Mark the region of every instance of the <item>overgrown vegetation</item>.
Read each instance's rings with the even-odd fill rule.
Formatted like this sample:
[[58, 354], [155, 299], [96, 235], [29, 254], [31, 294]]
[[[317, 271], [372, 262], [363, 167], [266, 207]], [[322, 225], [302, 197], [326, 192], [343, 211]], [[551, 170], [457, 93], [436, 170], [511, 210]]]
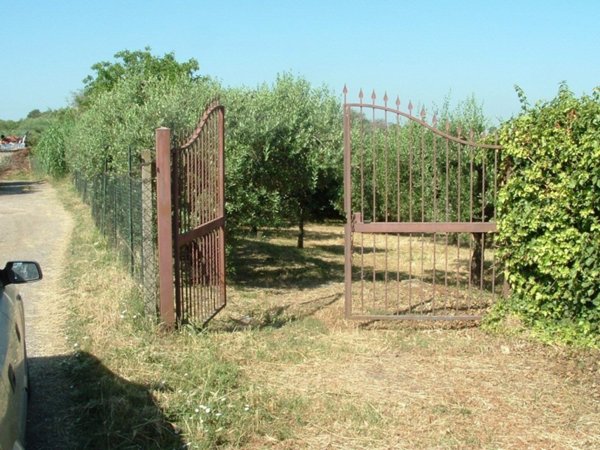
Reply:
[[501, 193], [499, 209], [500, 248], [505, 262], [512, 293], [506, 304], [499, 306], [518, 315], [548, 338], [565, 342], [576, 342], [586, 345], [600, 345], [600, 89], [589, 96], [576, 97], [562, 84], [556, 99], [529, 108], [521, 91], [524, 112], [503, 127], [501, 137], [506, 159], [505, 168], [509, 175], [508, 180]]
[[243, 445], [255, 435], [279, 436], [287, 430], [286, 410], [279, 410], [286, 401], [271, 398], [268, 391], [248, 381], [238, 366], [227, 357], [226, 342], [212, 335], [187, 328], [178, 334], [163, 334], [151, 318], [144, 318], [143, 306], [138, 289], [103, 238], [94, 227], [87, 206], [82, 204], [71, 187], [63, 185], [60, 190], [63, 201], [76, 220], [69, 251], [70, 260], [65, 277], [70, 304], [68, 337], [75, 353], [65, 365], [73, 384], [72, 397], [76, 406], [72, 412], [74, 448], [111, 448], [178, 449], [189, 443], [189, 448], [200, 449]]
[[69, 111], [64, 113], [62, 119], [54, 121], [44, 132], [35, 148], [36, 152], [37, 160], [43, 170], [49, 175], [54, 178], [61, 178], [68, 172], [67, 159], [65, 153], [67, 148], [66, 139], [70, 136], [74, 123], [73, 113]]

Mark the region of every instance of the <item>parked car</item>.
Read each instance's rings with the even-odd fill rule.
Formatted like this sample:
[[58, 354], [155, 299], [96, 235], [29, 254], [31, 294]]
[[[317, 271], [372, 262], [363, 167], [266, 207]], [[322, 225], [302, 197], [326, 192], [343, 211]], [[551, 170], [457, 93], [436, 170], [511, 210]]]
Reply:
[[25, 429], [28, 393], [28, 377], [25, 336], [23, 299], [16, 285], [35, 281], [42, 279], [42, 272], [38, 263], [29, 261], [14, 261], [7, 263], [4, 269], [0, 270], [0, 367], [1, 371], [0, 382], [0, 450], [13, 450], [24, 449], [25, 441]]

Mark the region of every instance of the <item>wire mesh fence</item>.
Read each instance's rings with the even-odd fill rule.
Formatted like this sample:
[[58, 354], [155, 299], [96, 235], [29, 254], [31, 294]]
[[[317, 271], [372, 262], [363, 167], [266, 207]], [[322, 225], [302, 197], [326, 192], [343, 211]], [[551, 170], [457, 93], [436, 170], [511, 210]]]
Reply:
[[81, 196], [84, 202], [90, 206], [92, 217], [97, 227], [107, 240], [110, 246], [114, 248], [133, 278], [139, 283], [146, 312], [150, 314], [156, 314], [157, 282], [157, 274], [158, 268], [156, 242], [156, 199], [154, 186], [153, 165], [149, 152], [143, 152], [142, 160], [134, 161], [130, 153], [129, 170], [127, 174], [112, 174], [107, 171], [100, 175], [88, 178], [78, 171], [73, 173], [74, 186]]

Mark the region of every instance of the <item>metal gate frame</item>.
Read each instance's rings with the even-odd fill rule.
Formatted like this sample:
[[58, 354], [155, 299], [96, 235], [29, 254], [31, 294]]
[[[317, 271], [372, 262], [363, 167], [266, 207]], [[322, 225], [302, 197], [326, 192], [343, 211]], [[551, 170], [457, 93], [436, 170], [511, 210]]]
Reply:
[[162, 322], [169, 328], [184, 323], [191, 323], [198, 326], [204, 325], [226, 306], [225, 248], [224, 167], [224, 107], [217, 102], [213, 102], [205, 111], [194, 133], [181, 145], [171, 146], [171, 134], [168, 128], [156, 129], [156, 141], [159, 277], [159, 309]]
[[[481, 208], [481, 217], [473, 217], [473, 159], [471, 159], [471, 216], [469, 221], [448, 221], [448, 212], [444, 220], [426, 221], [423, 215], [420, 221], [415, 221], [411, 214], [410, 220], [388, 220], [387, 211], [385, 220], [377, 220], [374, 204], [371, 220], [367, 220], [361, 213], [353, 210], [352, 197], [354, 184], [353, 171], [357, 170], [352, 161], [352, 111], [358, 110], [362, 116], [364, 111], [373, 112], [373, 125], [375, 121], [375, 111], [382, 112], [387, 120], [388, 114], [396, 118], [398, 125], [402, 117], [406, 122], [416, 124], [436, 136], [433, 140], [440, 139], [445, 142], [471, 149], [478, 149], [495, 152], [493, 197], [497, 199], [498, 153], [502, 147], [496, 143], [492, 144], [473, 141], [473, 132], [469, 133], [469, 139], [450, 135], [448, 125], [445, 132], [439, 129], [435, 115], [431, 125], [425, 121], [426, 114], [423, 108], [418, 117], [414, 116], [412, 102], [408, 106], [408, 113], [401, 111], [399, 97], [395, 103], [395, 108], [389, 106], [387, 94], [383, 97], [383, 104], [376, 104], [377, 97], [374, 91], [371, 96], [372, 103], [363, 102], [364, 95], [361, 89], [357, 103], [347, 102], [348, 89], [344, 87], [344, 104], [343, 108], [344, 132], [344, 208], [346, 217], [344, 250], [345, 258], [345, 317], [349, 319], [366, 320], [476, 320], [481, 318], [481, 314], [436, 314], [433, 304], [431, 314], [409, 311], [389, 313], [355, 313], [353, 301], [353, 261], [354, 241], [357, 234], [363, 235], [384, 236], [387, 250], [387, 236], [398, 236], [399, 241], [401, 233], [412, 238], [413, 234], [433, 236], [434, 247], [433, 266], [433, 302], [435, 302], [436, 286], [435, 238], [436, 234], [469, 233], [482, 237], [485, 250], [486, 234], [497, 232], [495, 217], [486, 217], [483, 211], [485, 207], [482, 193]], [[492, 295], [496, 297], [496, 269], [493, 261]], [[481, 287], [483, 292], [483, 269], [485, 260], [481, 260]], [[375, 292], [376, 275], [373, 261], [373, 292]], [[385, 292], [387, 304], [387, 266], [385, 280], [386, 285]], [[448, 172], [448, 162], [446, 158], [446, 177]], [[471, 291], [471, 278], [469, 278], [469, 291]], [[398, 180], [400, 179], [400, 168], [398, 168]], [[398, 192], [400, 192], [400, 182], [398, 181]], [[446, 248], [446, 262], [448, 259], [448, 252]], [[483, 187], [485, 193], [485, 173]], [[446, 198], [446, 212], [448, 207]], [[408, 263], [412, 265], [412, 258]]]

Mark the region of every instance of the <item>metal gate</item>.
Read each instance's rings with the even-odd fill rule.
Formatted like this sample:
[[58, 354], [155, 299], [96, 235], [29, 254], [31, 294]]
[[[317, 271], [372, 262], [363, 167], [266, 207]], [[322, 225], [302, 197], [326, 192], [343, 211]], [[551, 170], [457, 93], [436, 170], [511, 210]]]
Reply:
[[348, 90], [344, 87], [344, 205], [347, 220], [345, 234], [345, 317], [356, 319], [391, 319], [470, 320], [479, 318], [501, 290], [501, 272], [496, 265], [494, 241], [500, 147], [494, 139], [482, 135], [481, 131], [468, 126], [477, 124], [457, 124], [434, 116], [428, 124], [424, 108], [414, 116], [412, 103], [407, 104], [407, 112], [400, 111], [400, 98], [390, 105], [386, 94], [378, 105], [375, 91], [367, 102], [361, 89], [356, 104], [347, 101]]
[[[159, 196], [159, 246], [161, 298], [161, 315], [166, 325], [172, 325], [172, 314], [169, 310], [174, 303], [176, 323], [191, 323], [195, 325], [204, 325], [226, 305], [225, 254], [224, 166], [224, 108], [217, 102], [208, 107], [191, 137], [184, 144], [169, 148], [170, 164], [163, 163], [162, 175], [159, 155], [157, 155], [157, 180], [170, 174], [169, 192], [162, 195], [163, 199], [168, 195], [173, 202], [170, 215], [172, 230], [168, 231], [169, 224], [163, 219], [164, 236], [172, 236], [172, 249], [166, 248], [161, 253], [160, 186], [156, 189]], [[157, 132], [157, 145], [161, 132], [160, 128]], [[163, 137], [167, 144], [171, 139]]]

